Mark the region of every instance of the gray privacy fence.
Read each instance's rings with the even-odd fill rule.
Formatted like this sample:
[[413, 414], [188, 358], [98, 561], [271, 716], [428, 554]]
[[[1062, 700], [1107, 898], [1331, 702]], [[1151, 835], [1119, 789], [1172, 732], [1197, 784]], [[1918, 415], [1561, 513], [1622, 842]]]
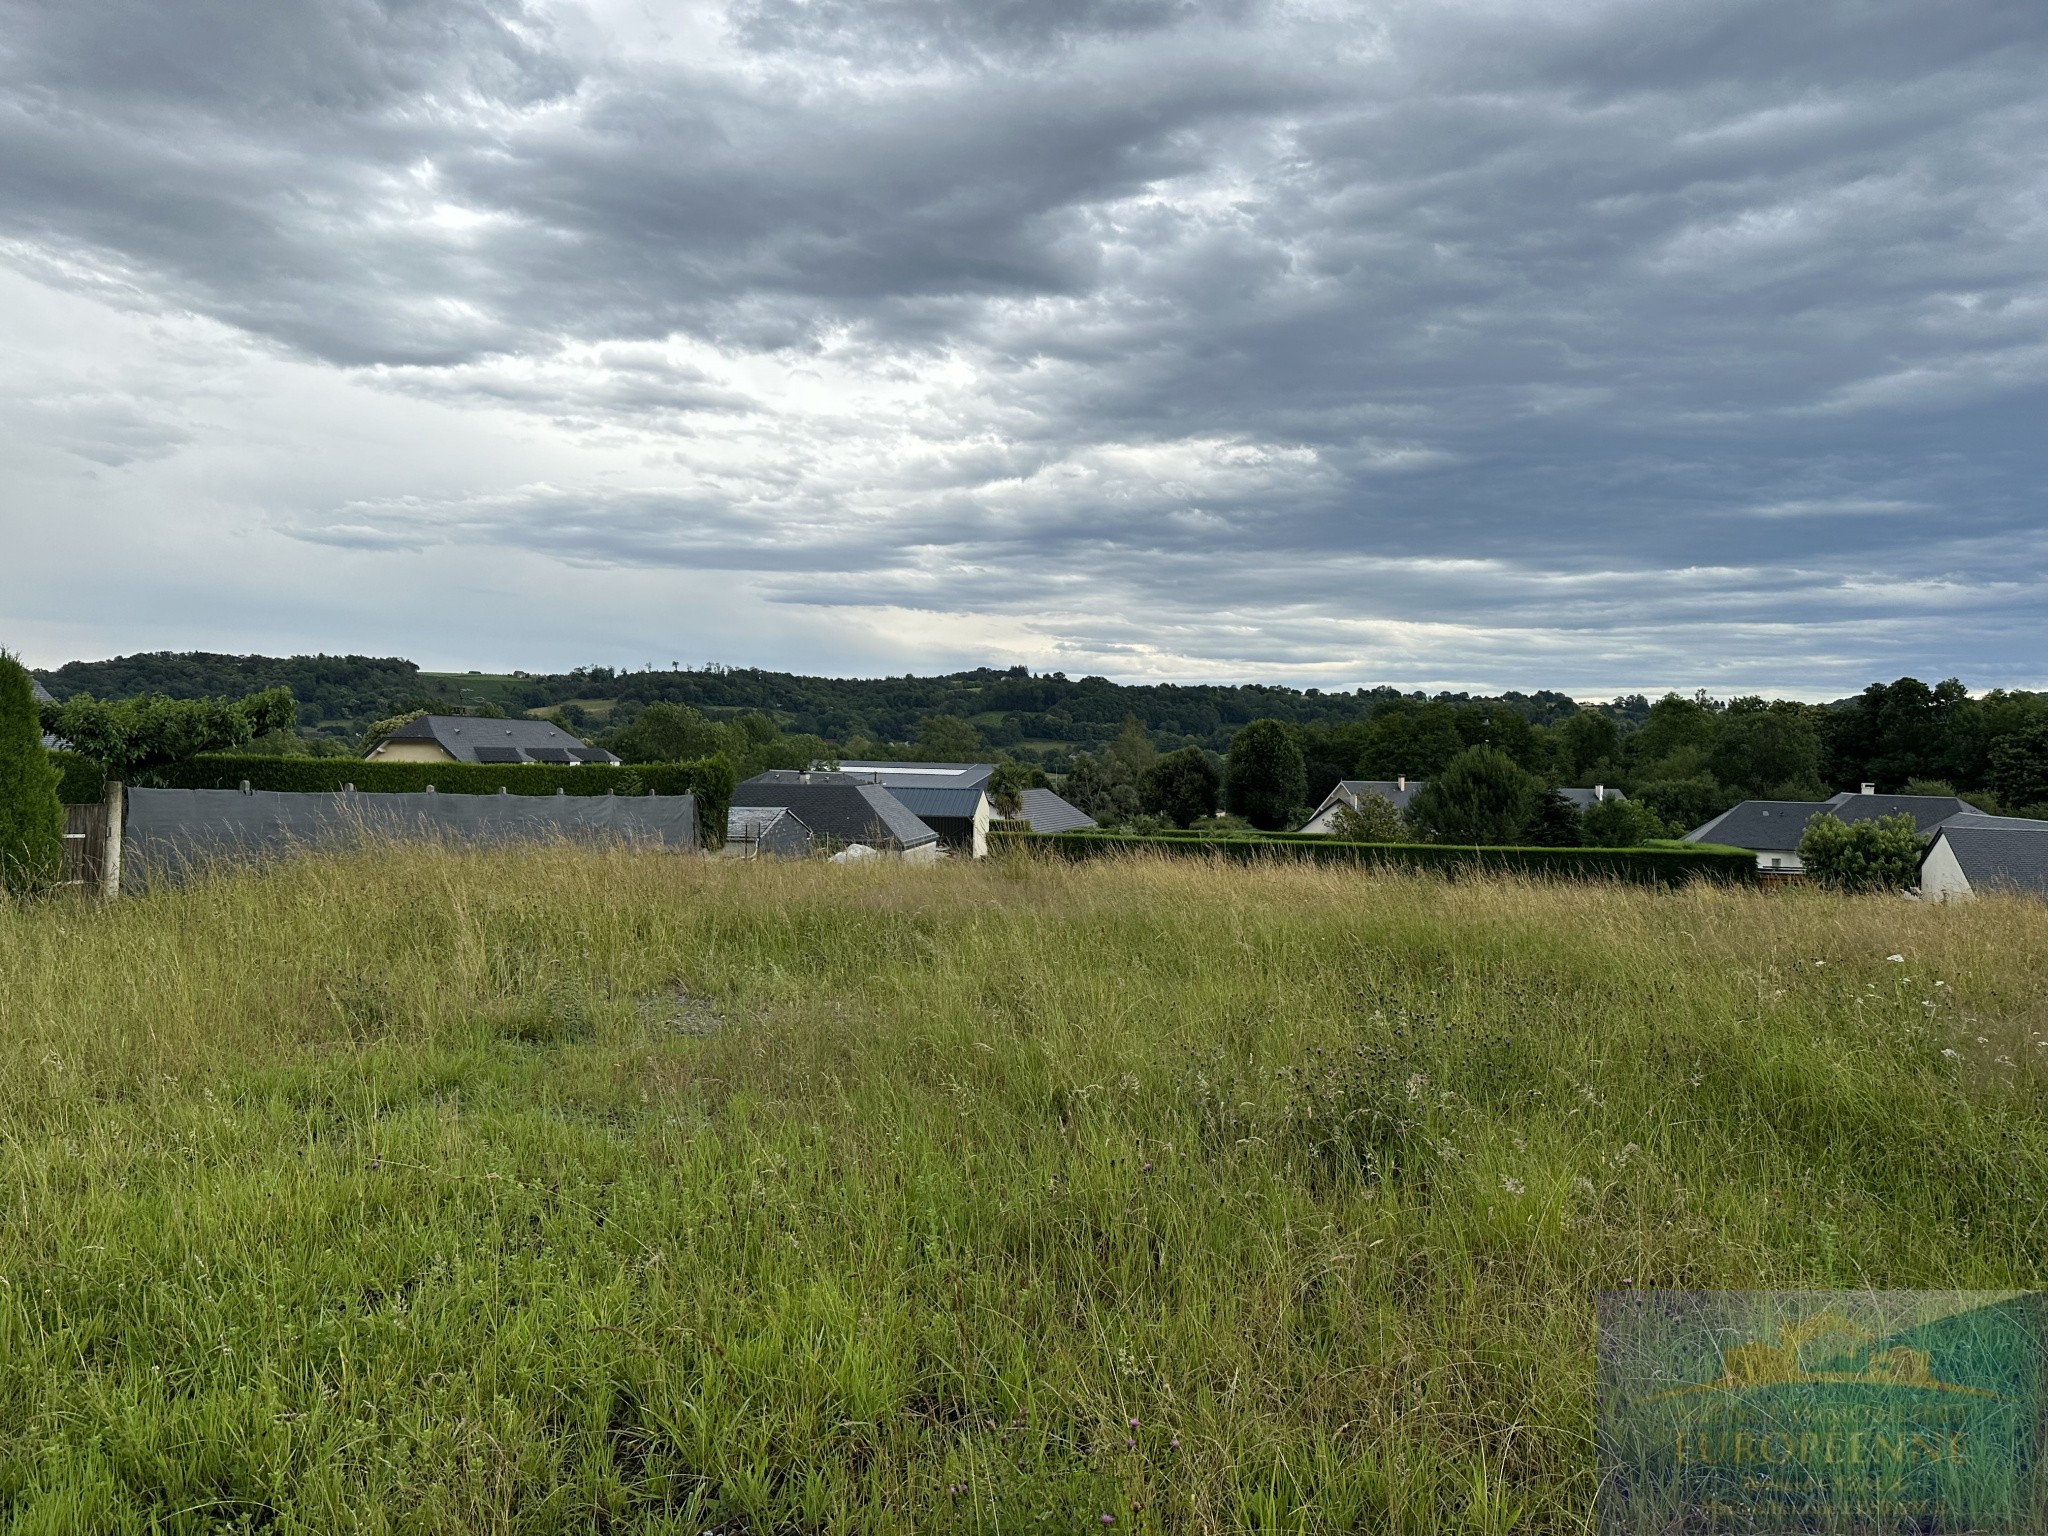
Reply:
[[130, 892], [222, 862], [243, 862], [374, 838], [428, 839], [457, 844], [492, 844], [560, 838], [589, 843], [624, 842], [681, 852], [699, 848], [695, 796], [553, 796], [414, 793], [333, 793], [131, 788], [127, 791], [122, 887]]

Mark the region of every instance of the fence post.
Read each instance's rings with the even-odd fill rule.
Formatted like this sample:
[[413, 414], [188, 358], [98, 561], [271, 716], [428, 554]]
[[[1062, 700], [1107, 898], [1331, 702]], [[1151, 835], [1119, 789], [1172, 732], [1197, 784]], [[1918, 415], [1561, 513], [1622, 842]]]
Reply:
[[120, 895], [121, 885], [125, 789], [120, 781], [110, 779], [106, 782], [103, 806], [105, 825], [102, 840], [101, 879], [100, 897], [105, 900], [114, 900]]

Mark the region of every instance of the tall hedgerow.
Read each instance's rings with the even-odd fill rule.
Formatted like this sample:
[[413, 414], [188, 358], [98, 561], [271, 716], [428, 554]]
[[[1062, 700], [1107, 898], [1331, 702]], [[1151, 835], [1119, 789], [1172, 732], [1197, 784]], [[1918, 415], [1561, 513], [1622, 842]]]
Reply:
[[60, 775], [43, 744], [38, 708], [29, 674], [13, 656], [0, 651], [0, 886], [19, 894], [46, 888], [60, 876], [64, 815], [57, 792]]

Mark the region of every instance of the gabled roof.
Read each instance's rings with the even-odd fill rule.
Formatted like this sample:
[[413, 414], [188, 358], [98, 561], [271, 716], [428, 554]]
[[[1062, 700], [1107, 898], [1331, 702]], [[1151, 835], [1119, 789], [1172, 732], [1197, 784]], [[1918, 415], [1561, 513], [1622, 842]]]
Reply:
[[814, 833], [838, 842], [909, 849], [937, 841], [937, 834], [899, 802], [890, 790], [837, 773], [772, 770], [738, 784], [730, 803], [736, 807], [787, 807]]
[[1904, 813], [1913, 815], [1918, 833], [1925, 835], [1948, 818], [1975, 810], [1968, 803], [1955, 796], [1921, 796], [1897, 794], [1866, 794], [1843, 792], [1830, 797], [1824, 806], [1846, 824]]
[[490, 763], [542, 762], [563, 765], [578, 763], [619, 764], [621, 760], [605, 749], [590, 747], [549, 721], [527, 718], [494, 718], [426, 715], [406, 723], [386, 737], [385, 742], [432, 741], [459, 761]]
[[1026, 788], [1020, 795], [1021, 818], [1027, 822], [1034, 833], [1052, 833], [1095, 828], [1097, 824], [1092, 818], [1048, 788]]
[[1422, 779], [1408, 779], [1405, 788], [1397, 781], [1372, 781], [1345, 779], [1334, 786], [1314, 814], [1319, 815], [1340, 800], [1352, 805], [1366, 794], [1375, 794], [1389, 801], [1398, 810], [1405, 810], [1409, 802], [1429, 781]]
[[857, 761], [841, 760], [838, 771], [861, 781], [879, 784], [892, 790], [902, 788], [948, 788], [965, 789], [983, 787], [994, 770], [994, 764], [974, 763], [914, 763], [867, 760]]
[[1945, 842], [1973, 891], [2019, 890], [2048, 896], [2048, 822], [1980, 815], [1975, 817], [1958, 816], [1940, 826], [1928, 851]]
[[1606, 800], [1622, 800], [1626, 798], [1619, 789], [1609, 786], [1559, 787], [1556, 792], [1581, 811], [1594, 804]]
[[1756, 851], [1795, 851], [1809, 819], [1833, 808], [1828, 801], [1747, 800], [1685, 834], [1684, 841], [1713, 843]]

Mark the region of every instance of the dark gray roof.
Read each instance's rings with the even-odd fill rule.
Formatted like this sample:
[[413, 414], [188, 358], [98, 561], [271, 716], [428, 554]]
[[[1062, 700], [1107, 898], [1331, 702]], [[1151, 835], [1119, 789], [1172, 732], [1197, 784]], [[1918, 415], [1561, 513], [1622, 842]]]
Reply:
[[1096, 828], [1095, 820], [1048, 788], [1027, 788], [1021, 792], [1021, 819], [1027, 821], [1034, 833], [1051, 833]]
[[1391, 802], [1397, 810], [1405, 810], [1409, 802], [1426, 784], [1428, 780], [1411, 778], [1404, 789], [1398, 781], [1342, 780], [1318, 808], [1318, 812], [1327, 807], [1340, 788], [1361, 799], [1365, 794], [1375, 794]]
[[37, 703], [55, 702], [54, 698], [37, 679], [31, 676], [32, 696]]
[[889, 793], [915, 816], [928, 821], [935, 818], [972, 820], [985, 796], [985, 791], [979, 783], [969, 787], [887, 786]]
[[2025, 817], [1997, 816], [1973, 809], [1950, 818], [1940, 824], [1941, 828], [1957, 827], [1962, 828], [2002, 828], [2019, 831], [2048, 830], [2048, 819]]
[[1816, 814], [1829, 813], [1848, 824], [1904, 813], [1913, 816], [1917, 832], [1924, 836], [1947, 819], [1973, 809], [1966, 802], [1951, 796], [1867, 795], [1845, 792], [1823, 801], [1745, 801], [1684, 836], [1684, 840], [1722, 844], [1754, 850], [1795, 850], [1808, 820]]
[[1611, 786], [1561, 787], [1556, 792], [1582, 811], [1601, 800], [1622, 800], [1626, 798], [1621, 791]]
[[509, 763], [539, 761], [617, 764], [621, 760], [605, 749], [590, 747], [551, 722], [529, 718], [495, 718], [427, 715], [406, 723], [385, 739], [390, 741], [431, 740], [460, 761]]
[[843, 843], [861, 843], [884, 848], [913, 848], [937, 841], [937, 833], [903, 806], [887, 788], [854, 780], [843, 774], [773, 770], [738, 784], [730, 803], [737, 807], [787, 807], [816, 834]]
[[1952, 816], [1971, 812], [1974, 808], [1959, 798], [1952, 796], [1920, 796], [1897, 794], [1864, 794], [1842, 791], [1825, 802], [1826, 808], [1847, 824], [1905, 813], [1913, 815], [1918, 833], [1925, 835]]
[[1945, 841], [1974, 891], [2017, 890], [2048, 896], [2048, 823], [2024, 819], [1986, 817], [1974, 819], [1958, 817], [1941, 826], [1935, 840]]
[[1719, 844], [1753, 850], [1791, 851], [1797, 847], [1809, 819], [1832, 808], [1827, 802], [1749, 800], [1741, 803], [1685, 835], [1683, 840]]
[[902, 788], [948, 788], [965, 789], [983, 786], [994, 770], [994, 764], [976, 763], [917, 763], [862, 760], [840, 762], [839, 771], [862, 781], [879, 784], [892, 790]]

